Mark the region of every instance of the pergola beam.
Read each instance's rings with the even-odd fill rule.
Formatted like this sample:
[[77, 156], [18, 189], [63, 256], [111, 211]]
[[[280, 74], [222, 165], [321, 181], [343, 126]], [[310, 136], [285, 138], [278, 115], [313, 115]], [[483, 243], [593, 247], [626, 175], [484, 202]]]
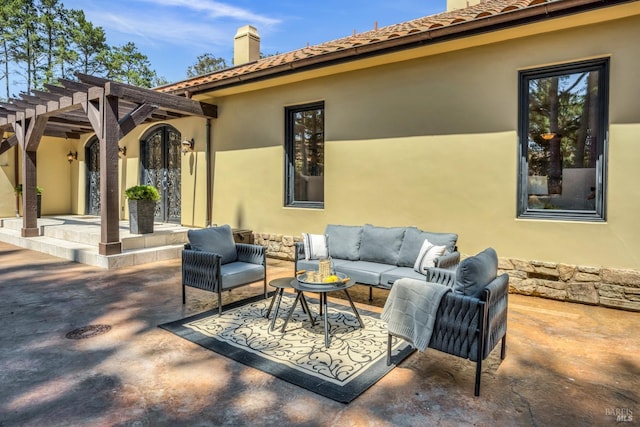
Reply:
[[105, 84], [105, 95], [111, 96], [138, 104], [152, 104], [161, 105], [167, 110], [171, 110], [190, 115], [206, 118], [217, 118], [217, 106], [177, 96], [170, 97], [166, 97], [166, 94], [146, 89], [136, 87], [116, 82], [110, 81]]
[[120, 253], [122, 249], [119, 233], [119, 222], [118, 151], [120, 139], [141, 124], [190, 116], [217, 118], [217, 106], [174, 95], [159, 92], [82, 74], [76, 74], [79, 81], [61, 79], [58, 85], [45, 84], [46, 91], [33, 91], [29, 94], [21, 93], [21, 98], [0, 104], [0, 130], [14, 132], [14, 136], [0, 142], [0, 153], [19, 144], [23, 155], [22, 181], [23, 185], [23, 237], [38, 236], [36, 213], [36, 153], [43, 135], [78, 138], [82, 134], [94, 132], [100, 141], [100, 167], [101, 235], [98, 247], [100, 255], [110, 255]]

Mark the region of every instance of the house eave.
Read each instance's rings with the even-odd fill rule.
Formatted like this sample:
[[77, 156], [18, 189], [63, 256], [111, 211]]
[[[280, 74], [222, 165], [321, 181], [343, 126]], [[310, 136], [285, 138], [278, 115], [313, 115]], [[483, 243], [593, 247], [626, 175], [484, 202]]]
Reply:
[[448, 25], [406, 35], [320, 54], [259, 70], [238, 74], [217, 80], [191, 85], [187, 81], [173, 85], [169, 89], [157, 88], [159, 90], [178, 95], [191, 96], [203, 95], [208, 92], [217, 91], [234, 87], [323, 68], [418, 48], [515, 28], [557, 19], [582, 13], [627, 4], [640, 3], [636, 0], [566, 0], [560, 1], [543, 2], [533, 6]]

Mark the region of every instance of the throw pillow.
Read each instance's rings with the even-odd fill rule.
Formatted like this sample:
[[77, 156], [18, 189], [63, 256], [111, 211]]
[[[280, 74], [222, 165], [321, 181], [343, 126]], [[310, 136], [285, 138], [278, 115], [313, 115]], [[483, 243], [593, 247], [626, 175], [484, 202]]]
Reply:
[[188, 239], [192, 249], [202, 251], [215, 253], [222, 256], [221, 264], [226, 264], [237, 260], [237, 252], [230, 225], [224, 225], [217, 227], [211, 227], [200, 229], [192, 229], [188, 230]]
[[488, 248], [476, 255], [465, 259], [460, 263], [456, 270], [455, 281], [453, 288], [455, 293], [471, 296], [478, 296], [487, 285], [496, 278], [497, 274], [498, 263], [497, 254], [493, 248]]
[[443, 255], [446, 250], [446, 246], [440, 246], [434, 245], [425, 239], [423, 243], [418, 256], [414, 265], [414, 270], [422, 274], [426, 275], [428, 268], [434, 267], [435, 263], [434, 260], [438, 257]]
[[305, 253], [305, 260], [315, 260], [329, 257], [328, 256], [328, 252], [325, 235], [302, 233]]
[[425, 238], [435, 245], [442, 245], [446, 246], [448, 252], [454, 252], [458, 236], [453, 233], [437, 233], [425, 232], [413, 226], [407, 227], [400, 250], [397, 266], [412, 267], [415, 263]]

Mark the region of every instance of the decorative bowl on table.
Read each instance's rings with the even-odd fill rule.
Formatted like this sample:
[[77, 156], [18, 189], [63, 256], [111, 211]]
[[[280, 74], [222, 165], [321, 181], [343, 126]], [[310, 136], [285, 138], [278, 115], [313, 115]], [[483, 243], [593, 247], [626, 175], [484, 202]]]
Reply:
[[326, 277], [322, 277], [318, 272], [314, 271], [304, 271], [298, 273], [296, 277], [299, 282], [305, 285], [310, 286], [322, 287], [323, 286], [332, 286], [344, 284], [348, 282], [349, 278], [346, 274], [337, 272], [332, 275]]

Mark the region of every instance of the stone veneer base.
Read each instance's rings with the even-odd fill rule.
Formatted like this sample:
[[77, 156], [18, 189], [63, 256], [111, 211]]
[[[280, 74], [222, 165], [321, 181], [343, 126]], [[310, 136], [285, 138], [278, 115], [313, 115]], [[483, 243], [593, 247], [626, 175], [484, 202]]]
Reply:
[[[558, 263], [510, 258], [499, 258], [499, 274], [506, 273], [510, 276], [509, 283], [510, 293], [534, 296], [569, 302], [587, 304], [632, 311], [640, 311], [640, 271], [628, 269], [620, 269], [601, 267], [578, 266]], [[297, 237], [274, 234], [254, 232], [254, 243], [267, 247], [267, 257], [293, 261], [295, 256], [295, 242], [302, 241], [301, 237]]]

